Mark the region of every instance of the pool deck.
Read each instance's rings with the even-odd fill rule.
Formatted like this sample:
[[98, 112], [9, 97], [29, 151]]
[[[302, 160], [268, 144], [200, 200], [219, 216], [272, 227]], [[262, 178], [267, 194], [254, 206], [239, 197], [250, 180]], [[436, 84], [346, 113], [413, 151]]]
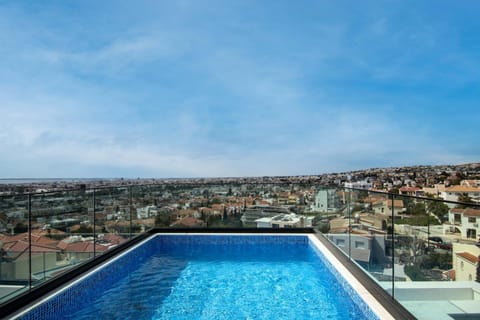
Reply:
[[[428, 319], [449, 320], [457, 318], [480, 318], [480, 283], [468, 281], [424, 281], [420, 282], [400, 282], [395, 284], [395, 297], [413, 313], [418, 319]], [[381, 283], [389, 293], [392, 291], [388, 283]]]

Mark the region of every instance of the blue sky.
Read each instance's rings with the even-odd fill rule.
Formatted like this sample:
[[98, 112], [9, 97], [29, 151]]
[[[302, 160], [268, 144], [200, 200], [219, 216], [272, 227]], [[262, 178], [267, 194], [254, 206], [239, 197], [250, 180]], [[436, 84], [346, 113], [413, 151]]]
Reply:
[[369, 168], [424, 164], [456, 164], [480, 161], [480, 34], [479, 3], [474, 1], [308, 1], [61, 1], [0, 1], [0, 178], [42, 177], [196, 177], [316, 174]]

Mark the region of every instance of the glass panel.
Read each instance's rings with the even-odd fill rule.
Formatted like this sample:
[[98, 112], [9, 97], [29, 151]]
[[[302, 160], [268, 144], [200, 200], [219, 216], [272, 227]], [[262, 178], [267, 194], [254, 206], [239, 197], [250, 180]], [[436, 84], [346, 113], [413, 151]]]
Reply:
[[460, 314], [466, 311], [478, 313], [478, 303], [480, 287], [478, 276], [480, 251], [478, 239], [478, 226], [475, 218], [480, 215], [480, 207], [476, 205], [470, 205], [443, 201], [430, 196], [422, 199], [411, 197], [398, 197], [405, 205], [405, 212], [395, 220], [396, 239], [396, 252], [399, 257], [395, 272], [395, 298], [415, 315], [420, 318], [426, 318], [428, 308], [428, 315], [435, 316], [436, 311], [440, 314]]
[[153, 185], [146, 185], [142, 186], [132, 186], [132, 202], [131, 223], [130, 232], [132, 236], [134, 236], [154, 227], [156, 217], [158, 214], [158, 209], [157, 205], [161, 188]]
[[327, 238], [351, 259], [351, 226], [353, 222], [352, 211], [353, 208], [352, 197], [350, 190], [332, 187], [328, 188], [322, 186], [316, 188], [313, 196], [311, 208], [316, 215], [316, 219], [317, 230], [327, 234]]
[[336, 212], [323, 214], [320, 227], [329, 230], [327, 237], [336, 246], [386, 290], [392, 293], [392, 280], [394, 275], [393, 260], [391, 211], [392, 213], [392, 199], [388, 194], [368, 190], [352, 189], [338, 189], [336, 193], [339, 198], [339, 206]]
[[[90, 192], [91, 203], [95, 202], [95, 210], [91, 209], [94, 219], [95, 241], [95, 255], [99, 255], [112, 248], [128, 240], [130, 236], [130, 187], [111, 187], [109, 188], [99, 188], [95, 189]], [[93, 229], [93, 225], [90, 227]]]
[[15, 195], [10, 196], [0, 196], [0, 226], [2, 234], [0, 236], [1, 259], [0, 264], [0, 302], [3, 302], [24, 291], [29, 288], [29, 247], [28, 224], [28, 195]]
[[93, 237], [91, 231], [86, 230], [90, 224], [91, 218], [88, 211], [88, 204], [85, 187], [79, 190], [32, 194], [32, 248], [31, 263], [32, 281], [36, 284], [49, 279], [92, 257]]

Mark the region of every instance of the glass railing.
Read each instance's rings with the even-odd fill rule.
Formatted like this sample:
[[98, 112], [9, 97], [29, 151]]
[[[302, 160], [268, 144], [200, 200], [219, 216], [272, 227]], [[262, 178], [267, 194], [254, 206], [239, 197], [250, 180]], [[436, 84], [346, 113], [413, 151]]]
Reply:
[[320, 232], [361, 268], [389, 294], [419, 318], [426, 309], [425, 301], [442, 303], [442, 313], [457, 313], [475, 310], [480, 303], [479, 261], [480, 206], [475, 204], [451, 202], [425, 197], [418, 197], [365, 190], [323, 186], [312, 184], [268, 183], [168, 184], [124, 185], [116, 187], [90, 188], [19, 195], [0, 196], [0, 219], [2, 258], [0, 264], [0, 304], [95, 257], [152, 228], [296, 228], [311, 227]]
[[[1, 250], [0, 271], [0, 304], [65, 272], [102, 254], [124, 242], [152, 228], [228, 228], [257, 227], [256, 219], [303, 212], [305, 210], [297, 208], [297, 198], [291, 196], [295, 188], [289, 185], [217, 184], [157, 184], [153, 185], [125, 185], [116, 187], [84, 188], [16, 195], [0, 195], [0, 246]], [[304, 224], [305, 220], [293, 220], [262, 222], [262, 226], [294, 228]], [[248, 217], [248, 221], [242, 222], [243, 216]], [[285, 209], [287, 204], [293, 210]]]
[[333, 218], [328, 214], [329, 227], [322, 227], [326, 237], [350, 259], [356, 263], [394, 298], [419, 319], [442, 318], [448, 319], [451, 315], [480, 314], [480, 269], [479, 265], [480, 251], [480, 204], [445, 201], [431, 197], [420, 197], [362, 190], [335, 188], [340, 198], [348, 201], [341, 201]]

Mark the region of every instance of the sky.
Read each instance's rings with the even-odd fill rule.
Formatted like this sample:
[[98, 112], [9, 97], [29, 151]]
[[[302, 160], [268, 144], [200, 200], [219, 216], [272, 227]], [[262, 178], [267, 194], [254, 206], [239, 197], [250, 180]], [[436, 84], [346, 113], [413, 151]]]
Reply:
[[116, 178], [220, 177], [317, 174], [380, 167], [480, 162], [480, 1], [309, 1], [259, 0], [97, 1], [0, 1], [0, 178]]

